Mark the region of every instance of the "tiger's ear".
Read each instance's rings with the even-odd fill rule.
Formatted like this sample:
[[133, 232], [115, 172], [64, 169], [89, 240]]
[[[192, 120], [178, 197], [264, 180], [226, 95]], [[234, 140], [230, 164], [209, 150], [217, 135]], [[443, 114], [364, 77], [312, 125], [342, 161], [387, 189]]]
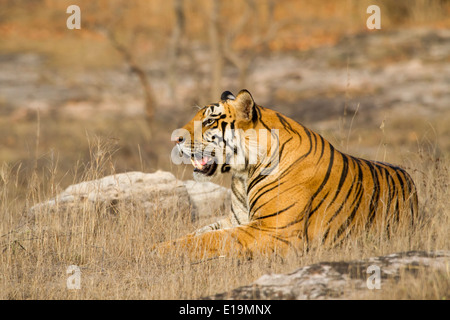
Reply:
[[254, 101], [250, 92], [244, 89], [239, 92], [235, 99], [234, 104], [236, 108], [237, 116], [243, 120], [244, 120], [248, 121], [252, 119], [255, 105]]
[[221, 100], [234, 100], [237, 98], [229, 91], [224, 91], [221, 96]]

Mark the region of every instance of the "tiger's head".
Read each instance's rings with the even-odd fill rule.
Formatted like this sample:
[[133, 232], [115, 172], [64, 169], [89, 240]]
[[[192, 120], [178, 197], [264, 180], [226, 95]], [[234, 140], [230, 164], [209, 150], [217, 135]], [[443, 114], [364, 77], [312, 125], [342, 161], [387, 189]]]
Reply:
[[246, 90], [241, 90], [236, 97], [229, 91], [222, 92], [220, 102], [207, 105], [200, 109], [189, 123], [182, 128], [175, 131], [172, 135], [172, 139], [176, 144], [177, 149], [181, 155], [190, 160], [194, 167], [194, 179], [198, 181], [208, 180], [215, 176], [231, 171], [236, 172], [242, 172], [248, 170], [248, 165], [258, 163], [258, 156], [266, 149], [254, 147], [259, 143], [260, 139], [255, 129], [257, 123], [255, 105], [252, 95]]

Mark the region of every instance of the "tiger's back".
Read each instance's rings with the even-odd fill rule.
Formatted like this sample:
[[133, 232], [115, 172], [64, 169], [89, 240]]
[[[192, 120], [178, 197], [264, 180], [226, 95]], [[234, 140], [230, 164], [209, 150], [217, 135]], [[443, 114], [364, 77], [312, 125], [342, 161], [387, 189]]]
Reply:
[[[298, 123], [272, 110], [257, 106], [255, 109], [262, 127], [278, 128], [280, 132], [280, 146], [279, 175], [262, 179], [257, 173], [249, 182], [249, 201], [253, 219], [258, 219], [269, 227], [275, 226], [280, 230], [293, 229], [285, 232], [308, 242], [313, 239], [319, 239], [324, 243], [338, 243], [354, 231], [375, 228], [389, 232], [392, 227], [404, 222], [412, 224], [418, 209], [417, 194], [413, 181], [406, 171], [390, 164], [367, 160], [348, 155], [337, 150], [321, 136]], [[287, 219], [281, 217], [286, 213]], [[259, 178], [258, 183], [253, 183]]]

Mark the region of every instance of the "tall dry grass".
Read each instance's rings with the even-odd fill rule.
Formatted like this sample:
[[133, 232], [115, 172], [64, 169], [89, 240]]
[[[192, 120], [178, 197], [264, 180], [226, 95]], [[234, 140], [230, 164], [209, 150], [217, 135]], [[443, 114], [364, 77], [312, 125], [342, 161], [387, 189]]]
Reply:
[[[77, 210], [61, 208], [55, 212], [39, 210], [30, 216], [30, 208], [39, 202], [55, 195], [62, 188], [54, 181], [58, 170], [57, 163], [48, 166], [46, 172], [33, 172], [26, 186], [27, 191], [24, 197], [19, 181], [20, 166], [1, 165], [0, 173], [0, 299], [187, 299], [207, 296], [250, 283], [263, 274], [287, 272], [304, 265], [324, 261], [351, 260], [409, 250], [449, 250], [449, 207], [448, 192], [450, 177], [450, 163], [448, 158], [438, 158], [429, 150], [421, 150], [411, 156], [408, 164], [419, 191], [421, 221], [415, 226], [388, 239], [384, 235], [370, 234], [364, 237], [353, 238], [338, 248], [315, 247], [301, 256], [284, 259], [265, 257], [247, 261], [231, 258], [219, 259], [196, 264], [187, 263], [181, 254], [158, 259], [149, 251], [153, 244], [164, 240], [177, 238], [199, 227], [203, 222], [190, 222], [189, 212], [180, 212], [174, 207], [176, 215], [157, 209], [151, 215], [145, 214], [144, 208], [120, 205], [112, 211], [106, 207], [82, 207]], [[375, 293], [355, 294], [355, 298], [386, 299], [438, 299], [449, 298], [448, 274], [438, 274], [421, 271], [413, 278], [408, 274], [397, 283], [387, 284]], [[101, 140], [91, 142], [91, 158], [87, 163], [79, 164], [72, 172], [83, 171], [73, 182], [95, 179], [115, 172], [114, 163], [115, 148]], [[67, 288], [67, 269], [71, 264], [81, 268], [81, 288], [77, 290]]]

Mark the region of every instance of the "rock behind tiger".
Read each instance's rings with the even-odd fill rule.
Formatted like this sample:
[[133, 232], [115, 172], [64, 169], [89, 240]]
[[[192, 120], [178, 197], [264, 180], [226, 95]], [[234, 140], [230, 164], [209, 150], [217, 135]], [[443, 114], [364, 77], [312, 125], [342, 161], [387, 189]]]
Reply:
[[83, 209], [106, 210], [115, 215], [119, 210], [128, 209], [138, 206], [148, 215], [158, 212], [174, 215], [181, 213], [189, 213], [192, 220], [206, 218], [219, 213], [223, 213], [229, 205], [229, 190], [213, 183], [202, 183], [191, 181], [179, 181], [171, 172], [158, 171], [154, 173], [130, 172], [112, 175], [95, 180], [87, 181], [69, 186], [61, 193], [49, 200], [38, 204], [32, 207], [29, 212], [33, 216], [37, 214], [57, 212], [64, 210], [70, 210], [75, 214]]

